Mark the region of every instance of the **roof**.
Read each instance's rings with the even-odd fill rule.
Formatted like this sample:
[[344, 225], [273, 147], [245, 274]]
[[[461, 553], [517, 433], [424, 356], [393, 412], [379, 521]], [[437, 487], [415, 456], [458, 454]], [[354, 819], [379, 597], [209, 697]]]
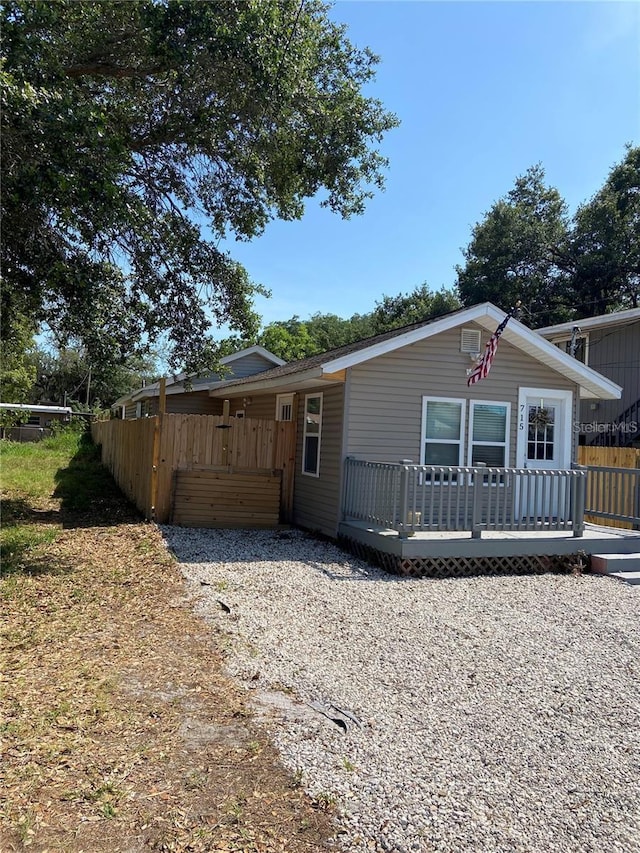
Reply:
[[[283, 365], [250, 377], [222, 382], [209, 391], [210, 396], [224, 397], [236, 388], [239, 394], [273, 390], [293, 390], [297, 387], [312, 387], [327, 384], [327, 380], [341, 381], [341, 372], [356, 365], [470, 322], [475, 322], [492, 334], [506, 314], [491, 303], [483, 303], [392, 331], [301, 360]], [[538, 333], [512, 318], [503, 333], [503, 339], [577, 384], [582, 397], [598, 399], [619, 399], [622, 389], [618, 385], [560, 350]]]
[[17, 411], [27, 411], [35, 413], [48, 414], [72, 414], [72, 407], [55, 406], [7, 403], [0, 403], [0, 409], [3, 409]]
[[[197, 374], [181, 373], [166, 380], [166, 394], [184, 393], [185, 389], [182, 383], [190, 378], [196, 386], [189, 390], [207, 391], [215, 384], [224, 381], [219, 375], [212, 373], [204, 377], [197, 378]], [[278, 366], [286, 364], [283, 360], [260, 345], [254, 345], [221, 358], [219, 362], [222, 366], [231, 365], [236, 361], [252, 355], [258, 355]], [[113, 403], [111, 408], [118, 408], [129, 402], [137, 402], [141, 400], [159, 395], [160, 382], [154, 382], [134, 391], [128, 392]]]
[[633, 308], [631, 309], [563, 323], [542, 328], [536, 330], [537, 333], [546, 337], [551, 337], [562, 334], [571, 334], [572, 330], [577, 327], [582, 331], [604, 328], [631, 323], [640, 320], [640, 308]]

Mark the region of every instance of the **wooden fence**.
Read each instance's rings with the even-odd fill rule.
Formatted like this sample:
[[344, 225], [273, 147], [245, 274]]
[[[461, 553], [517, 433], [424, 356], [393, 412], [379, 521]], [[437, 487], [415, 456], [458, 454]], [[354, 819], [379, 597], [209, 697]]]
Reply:
[[95, 443], [102, 445], [102, 459], [124, 492], [148, 518], [164, 524], [170, 520], [172, 508], [172, 493], [175, 483], [174, 472], [199, 467], [223, 468], [229, 473], [244, 471], [272, 470], [281, 471], [281, 516], [284, 521], [291, 520], [295, 451], [295, 423], [224, 416], [164, 414], [135, 420], [96, 422], [92, 424], [92, 436]]
[[640, 469], [640, 448], [605, 447], [601, 446], [578, 446], [578, 463], [590, 468], [587, 484], [587, 504], [585, 508], [585, 521], [597, 524], [627, 529], [633, 526], [632, 522], [590, 514], [589, 509], [597, 513], [614, 512], [618, 515], [634, 517], [638, 510], [637, 477], [625, 476], [622, 470], [617, 473], [609, 471], [607, 476], [600, 476], [599, 469]]

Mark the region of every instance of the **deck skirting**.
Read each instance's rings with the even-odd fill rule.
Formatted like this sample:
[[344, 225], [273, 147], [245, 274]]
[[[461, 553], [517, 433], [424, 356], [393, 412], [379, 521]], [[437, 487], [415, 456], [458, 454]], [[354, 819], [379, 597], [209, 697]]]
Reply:
[[589, 567], [589, 557], [583, 553], [546, 555], [524, 554], [508, 556], [408, 557], [380, 549], [347, 536], [340, 536], [339, 541], [342, 546], [356, 556], [393, 574], [405, 577], [422, 578], [470, 577], [480, 575], [517, 575], [540, 574], [548, 572], [579, 573]]

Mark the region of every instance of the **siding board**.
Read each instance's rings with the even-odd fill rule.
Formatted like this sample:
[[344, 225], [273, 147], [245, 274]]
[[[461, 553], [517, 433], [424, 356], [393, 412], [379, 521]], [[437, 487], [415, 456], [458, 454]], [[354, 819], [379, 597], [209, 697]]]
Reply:
[[[520, 386], [544, 387], [573, 391], [575, 400], [577, 387], [561, 375], [502, 340], [488, 377], [470, 388], [466, 384], [466, 371], [471, 365], [468, 355], [460, 352], [460, 329], [456, 328], [431, 339], [419, 342], [351, 368], [346, 453], [371, 460], [396, 462], [405, 457], [419, 463], [421, 447], [422, 396], [433, 396], [511, 402], [511, 416], [509, 450], [509, 464], [515, 465], [518, 391]], [[465, 432], [465, 461], [467, 452], [469, 408], [467, 404]], [[489, 334], [482, 329], [482, 346], [486, 343]]]

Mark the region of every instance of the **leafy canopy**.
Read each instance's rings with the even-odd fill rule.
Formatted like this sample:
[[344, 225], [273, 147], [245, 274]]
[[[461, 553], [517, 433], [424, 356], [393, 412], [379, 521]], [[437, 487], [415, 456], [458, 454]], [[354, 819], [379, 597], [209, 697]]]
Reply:
[[524, 320], [538, 326], [603, 314], [609, 311], [638, 306], [640, 298], [640, 147], [629, 146], [621, 163], [614, 165], [602, 188], [570, 218], [565, 203], [556, 189], [546, 185], [543, 167], [535, 166], [517, 179], [512, 190], [496, 202], [473, 230], [471, 240], [464, 252], [466, 265], [457, 267], [457, 285], [463, 304], [469, 305], [488, 300], [507, 310], [521, 299], [525, 311]]
[[285, 321], [275, 321], [267, 325], [260, 334], [250, 339], [230, 338], [222, 342], [221, 347], [225, 353], [231, 353], [257, 342], [286, 361], [297, 360], [365, 339], [399, 327], [423, 321], [461, 308], [456, 293], [443, 289], [432, 293], [425, 282], [410, 293], [400, 293], [393, 297], [385, 295], [375, 305], [373, 311], [363, 314], [355, 314], [346, 319], [331, 313], [323, 314], [318, 312], [303, 322], [297, 315]]
[[218, 247], [223, 236], [250, 239], [259, 235], [272, 218], [299, 219], [306, 200], [320, 194], [321, 203], [344, 217], [360, 213], [373, 190], [382, 187], [386, 162], [375, 146], [398, 121], [376, 100], [363, 96], [362, 89], [374, 76], [377, 57], [353, 46], [319, 0], [227, 0], [216, 2], [141, 0], [113, 3], [84, 0], [8, 0], [0, 13], [4, 40], [2, 132], [2, 269], [3, 338], [18, 313], [49, 323], [61, 343], [79, 337], [94, 361], [130, 353], [134, 342], [144, 344], [166, 331], [173, 350], [172, 363], [190, 369], [208, 358], [207, 332], [211, 318], [248, 338], [257, 331], [258, 319], [251, 307], [256, 288], [240, 265]]

